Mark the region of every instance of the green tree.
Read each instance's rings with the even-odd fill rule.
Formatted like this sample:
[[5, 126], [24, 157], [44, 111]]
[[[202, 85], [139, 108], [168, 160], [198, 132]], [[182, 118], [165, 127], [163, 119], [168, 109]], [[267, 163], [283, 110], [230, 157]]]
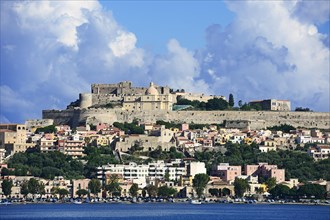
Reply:
[[230, 194], [230, 190], [227, 188], [223, 188], [222, 191], [222, 195], [225, 196], [229, 196]]
[[165, 185], [158, 188], [158, 196], [163, 197], [169, 197], [175, 195], [177, 193], [176, 189], [172, 188], [173, 187], [169, 187]]
[[5, 176], [10, 175], [10, 170], [4, 167], [4, 168], [1, 169], [1, 176]]
[[273, 131], [282, 131], [286, 133], [288, 133], [292, 130], [296, 130], [296, 128], [291, 125], [286, 124], [282, 124], [278, 126], [275, 126], [277, 125], [270, 127], [266, 128]]
[[155, 197], [157, 196], [158, 188], [156, 186], [152, 185], [148, 185], [147, 187], [146, 185], [146, 190], [150, 198], [151, 197]]
[[45, 194], [45, 184], [43, 182], [39, 181], [38, 186], [38, 194], [43, 195]]
[[215, 98], [208, 100], [208, 102], [206, 104], [206, 110], [223, 110], [228, 109], [228, 102], [225, 100], [221, 98]]
[[139, 188], [138, 185], [139, 184], [133, 183], [129, 190], [129, 192], [132, 197], [136, 197], [138, 193]]
[[107, 187], [105, 187], [107, 191], [108, 191], [111, 196], [120, 196], [121, 192], [121, 188], [119, 182], [118, 176], [116, 174], [112, 174], [111, 176], [110, 174], [109, 183], [105, 186]]
[[220, 194], [220, 190], [216, 188], [211, 188], [210, 187], [209, 192], [212, 196], [218, 197]]
[[297, 192], [300, 197], [314, 198], [319, 199], [325, 199], [327, 193], [325, 187], [317, 184], [306, 184], [300, 187], [299, 188]]
[[62, 199], [68, 195], [69, 193], [69, 191], [67, 189], [61, 188], [59, 190], [58, 188], [58, 193], [61, 199]]
[[243, 104], [242, 100], [239, 100], [238, 103], [239, 108], [241, 108]]
[[29, 194], [30, 192], [33, 196], [38, 193], [39, 189], [39, 181], [33, 178], [31, 178], [32, 179], [29, 179], [28, 184], [28, 188]]
[[83, 196], [88, 195], [88, 190], [84, 189], [80, 189], [76, 191], [76, 194], [80, 197], [85, 197]]
[[101, 184], [99, 180], [97, 179], [91, 179], [88, 185], [88, 187], [91, 193], [94, 194], [95, 197], [101, 190]]
[[58, 195], [59, 187], [55, 187], [54, 185], [51, 189], [51, 192], [52, 196], [55, 196], [57, 193]]
[[164, 178], [166, 181], [170, 181], [170, 175], [168, 170], [166, 170], [165, 173]]
[[146, 189], [142, 189], [142, 197], [146, 198], [144, 197], [146, 197], [146, 192], [147, 194]]
[[231, 108], [234, 106], [234, 98], [232, 94], [229, 94], [229, 102], [228, 103]]
[[269, 191], [271, 195], [275, 198], [284, 199], [291, 195], [291, 192], [289, 187], [285, 185], [281, 184], [280, 184], [278, 185], [277, 185]]
[[199, 173], [201, 174], [196, 174], [193, 180], [193, 187], [194, 187], [199, 198], [203, 195], [203, 192], [209, 180], [209, 176], [206, 174], [205, 174]]
[[12, 190], [13, 182], [10, 180], [4, 179], [1, 185], [2, 187], [2, 191], [5, 196], [7, 196], [11, 195], [11, 190], [12, 192], [11, 188]]
[[183, 154], [181, 152], [177, 152], [176, 147], [172, 146], [170, 149], [169, 155], [171, 159], [179, 159], [183, 158]]
[[56, 133], [57, 131], [55, 127], [55, 125], [50, 125], [45, 127], [39, 128], [37, 128], [35, 132], [36, 133], [42, 133], [40, 132], [47, 133]]
[[268, 190], [269, 190], [275, 187], [276, 185], [276, 180], [273, 176], [272, 178], [268, 178], [265, 182], [267, 186]]
[[21, 185], [21, 190], [20, 191], [21, 193], [24, 197], [25, 199], [29, 193], [28, 182], [29, 181], [23, 181]]
[[236, 178], [234, 182], [234, 189], [236, 197], [243, 197], [244, 193], [249, 189], [249, 185], [247, 180], [246, 179]]

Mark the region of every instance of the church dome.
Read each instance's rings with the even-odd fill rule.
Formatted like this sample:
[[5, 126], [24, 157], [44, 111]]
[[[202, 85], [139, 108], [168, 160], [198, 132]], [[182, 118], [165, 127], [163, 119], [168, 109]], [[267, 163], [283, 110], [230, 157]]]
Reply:
[[148, 95], [158, 95], [159, 94], [157, 89], [155, 88], [153, 83], [151, 81], [150, 86], [146, 91], [145, 94]]

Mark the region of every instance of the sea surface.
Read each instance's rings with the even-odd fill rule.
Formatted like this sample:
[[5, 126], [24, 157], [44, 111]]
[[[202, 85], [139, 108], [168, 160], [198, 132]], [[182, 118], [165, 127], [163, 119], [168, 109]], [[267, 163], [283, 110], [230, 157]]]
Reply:
[[144, 203], [142, 204], [52, 204], [40, 204], [0, 205], [0, 219], [91, 219], [117, 219], [124, 220], [128, 219], [147, 220], [197, 220], [201, 219], [212, 220], [219, 220], [223, 219], [236, 220], [244, 219], [245, 220], [286, 220], [290, 219], [305, 220], [330, 220], [330, 206], [312, 205], [290, 205], [286, 204], [282, 205], [274, 204], [203, 204], [199, 205], [175, 203]]

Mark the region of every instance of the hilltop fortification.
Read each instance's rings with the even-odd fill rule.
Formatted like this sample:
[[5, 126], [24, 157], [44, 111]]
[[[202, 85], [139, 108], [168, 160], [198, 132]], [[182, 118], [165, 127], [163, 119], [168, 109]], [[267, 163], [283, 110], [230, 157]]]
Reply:
[[[133, 87], [131, 82], [126, 81], [115, 84], [92, 84], [91, 89], [91, 93], [85, 94], [80, 94], [80, 98], [77, 106], [72, 106], [65, 110], [44, 110], [42, 114], [44, 119], [53, 119], [55, 124], [68, 124], [74, 127], [85, 124], [110, 123], [117, 122], [130, 122], [136, 119], [143, 123], [146, 122], [155, 122], [159, 120], [169, 121], [179, 123], [212, 124], [221, 124], [225, 123], [226, 127], [230, 127], [258, 129], [276, 125], [287, 124], [297, 127], [328, 129], [330, 128], [330, 113], [312, 112], [269, 111], [173, 111], [173, 106], [176, 102], [177, 96], [181, 96], [188, 100], [207, 101], [214, 98], [219, 98], [226, 99], [222, 96], [209, 96], [202, 94], [197, 94], [187, 93], [181, 90], [175, 92], [167, 86], [163, 87], [155, 85], [151, 82], [149, 87]], [[108, 105], [112, 106], [109, 108], [104, 108]]]

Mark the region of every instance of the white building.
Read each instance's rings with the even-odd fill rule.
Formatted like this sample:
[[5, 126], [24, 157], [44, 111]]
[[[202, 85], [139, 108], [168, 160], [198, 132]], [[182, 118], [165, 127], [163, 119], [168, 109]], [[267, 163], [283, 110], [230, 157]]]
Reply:
[[120, 176], [125, 180], [133, 180], [133, 182], [137, 182], [145, 186], [147, 177], [150, 180], [160, 179], [164, 179], [168, 172], [169, 179], [172, 180], [179, 181], [181, 176], [191, 176], [193, 179], [196, 174], [202, 173], [206, 173], [205, 163], [201, 162], [197, 162], [185, 161], [178, 159], [167, 163], [163, 161], [158, 161], [150, 163], [146, 165], [139, 165], [131, 161], [129, 164], [110, 164], [101, 166], [97, 168], [97, 178], [102, 180], [104, 184], [107, 177], [114, 174]]
[[330, 146], [326, 145], [317, 145], [319, 146], [309, 148], [308, 153], [308, 155], [313, 157], [316, 160], [320, 160], [327, 159], [330, 153]]

